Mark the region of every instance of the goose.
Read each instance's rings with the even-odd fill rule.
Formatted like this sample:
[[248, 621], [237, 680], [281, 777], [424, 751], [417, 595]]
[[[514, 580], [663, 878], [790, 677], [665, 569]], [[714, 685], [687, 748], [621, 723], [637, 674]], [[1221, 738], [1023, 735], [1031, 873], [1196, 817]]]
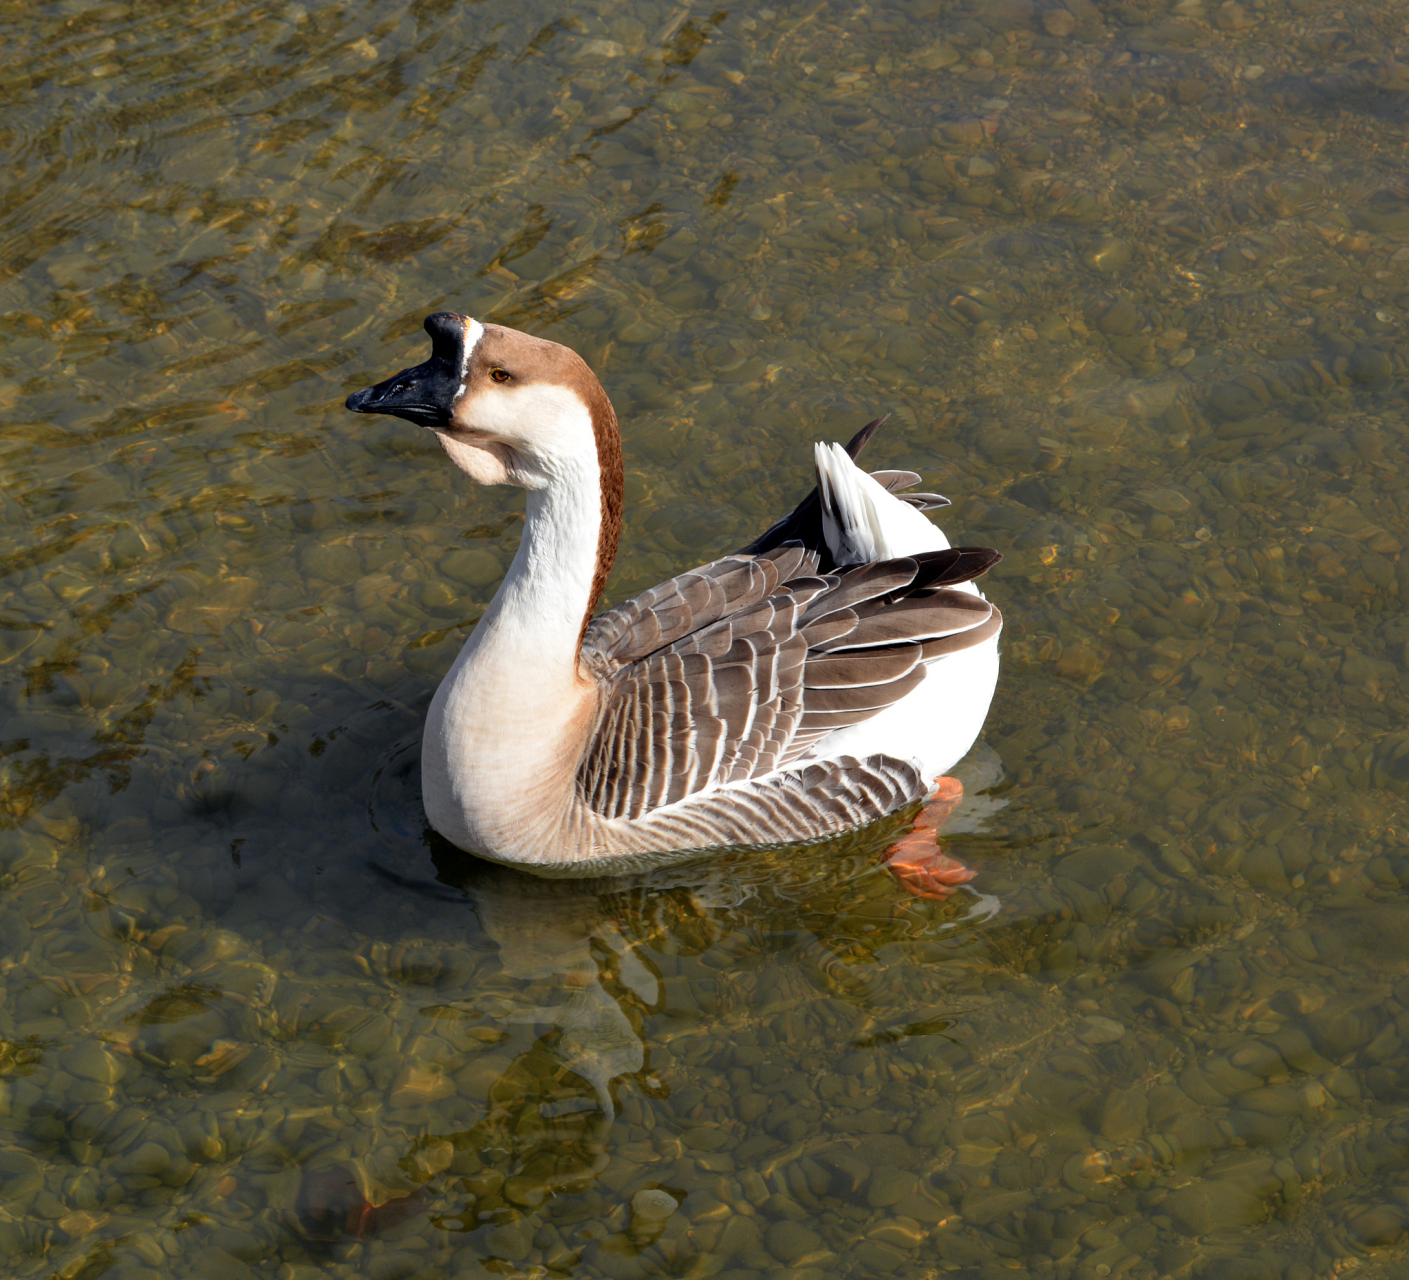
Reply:
[[613, 404], [584, 360], [567, 346], [499, 325], [444, 311], [425, 319], [431, 358], [347, 398], [349, 411], [392, 415], [433, 431], [452, 464], [478, 484], [513, 485], [528, 491], [522, 539], [507, 574], [432, 698], [422, 744], [422, 801], [430, 825], [454, 846], [548, 878], [629, 874], [726, 846], [778, 846], [827, 838], [920, 805], [912, 832], [887, 850], [888, 864], [906, 890], [942, 899], [974, 874], [939, 851], [934, 834], [963, 792], [947, 773], [976, 742], [995, 690], [1002, 617], [973, 582], [1002, 557], [987, 547], [953, 547], [923, 512], [948, 501], [907, 491], [921, 478], [911, 471], [863, 472], [854, 459], [884, 419], [867, 424], [847, 445], [815, 445], [816, 486], [793, 511], [748, 545], [596, 614], [620, 541], [623, 506], [623, 453]]

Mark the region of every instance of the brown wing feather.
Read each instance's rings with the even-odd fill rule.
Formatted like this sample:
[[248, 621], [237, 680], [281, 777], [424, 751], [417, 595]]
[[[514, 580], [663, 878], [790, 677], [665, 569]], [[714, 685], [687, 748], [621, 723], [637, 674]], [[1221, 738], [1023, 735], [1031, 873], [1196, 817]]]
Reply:
[[859, 623], [859, 618], [855, 611], [847, 609], [831, 613], [815, 622], [808, 623], [803, 627], [802, 632], [810, 647], [819, 646], [826, 642], [843, 638], [855, 630]]
[[813, 762], [720, 792], [695, 797], [691, 804], [647, 816], [641, 827], [663, 847], [706, 849], [739, 844], [758, 845], [794, 843], [801, 832], [820, 837], [854, 828], [922, 800], [929, 784], [910, 763], [879, 754], [862, 759], [848, 756]]
[[886, 684], [907, 674], [923, 659], [922, 646], [909, 643], [890, 647], [809, 655], [803, 683], [808, 690]]
[[583, 660], [589, 667], [614, 669], [650, 654], [766, 598], [777, 587], [781, 566], [789, 575], [815, 567], [816, 558], [794, 546], [780, 547], [764, 556], [730, 556], [673, 578], [596, 617], [589, 626], [583, 640]]
[[850, 687], [806, 688], [804, 696], [804, 723], [813, 713], [874, 712], [890, 706], [922, 683], [926, 674], [923, 668], [912, 670], [896, 680], [881, 684], [858, 684]]
[[889, 561], [878, 562], [835, 575], [839, 585], [814, 601], [805, 616], [806, 621], [816, 620], [838, 610], [855, 607], [867, 601], [902, 590], [913, 583], [920, 566], [915, 559], [907, 557]]
[[1002, 629], [1002, 614], [994, 607], [988, 620], [971, 629], [922, 642], [921, 647], [924, 661], [929, 661], [974, 647], [996, 636]]
[[920, 482], [922, 477], [916, 472], [905, 470], [882, 470], [871, 472], [871, 478], [875, 480], [900, 500], [921, 510], [929, 510], [951, 505], [950, 500], [940, 495], [931, 493], [901, 492]]
[[[760, 779], [797, 760], [828, 733], [864, 721], [912, 692], [926, 677], [926, 662], [991, 638], [1002, 619], [983, 598], [950, 589], [986, 570], [999, 556], [983, 548], [959, 548], [818, 574], [816, 554], [787, 543], [761, 556], [733, 555], [670, 580], [594, 619], [584, 638], [582, 662], [603, 688], [598, 725], [578, 773], [581, 798], [604, 817], [636, 819], [722, 784]], [[759, 791], [757, 804], [793, 806], [802, 802], [787, 788]], [[826, 807], [831, 801], [810, 785], [806, 805]], [[849, 813], [868, 802], [851, 797], [841, 806]]]
[[865, 648], [940, 637], [970, 630], [987, 621], [992, 613], [992, 605], [982, 598], [959, 592], [946, 591], [929, 595], [910, 597], [861, 616], [856, 627], [840, 639], [825, 641], [813, 647], [820, 652]]
[[991, 548], [961, 546], [939, 552], [925, 553], [914, 558], [921, 564], [921, 577], [927, 590], [969, 582], [983, 575], [1003, 559], [1002, 554]]
[[892, 493], [896, 493], [901, 490], [907, 489], [920, 482], [922, 478], [920, 474], [908, 470], [888, 469], [870, 472], [870, 477]]

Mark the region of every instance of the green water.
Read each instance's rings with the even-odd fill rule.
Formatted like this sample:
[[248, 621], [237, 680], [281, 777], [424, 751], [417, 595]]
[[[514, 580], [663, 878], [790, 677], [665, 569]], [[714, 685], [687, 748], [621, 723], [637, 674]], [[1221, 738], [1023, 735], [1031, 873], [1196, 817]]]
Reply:
[[[62, 1280], [611, 1277], [1289, 1280], [1409, 1269], [1409, 854], [1403, 837], [1409, 774], [1409, 514], [1405, 326], [1409, 311], [1409, 33], [1402, 4], [1281, 0], [830, 4], [732, 8], [648, 3], [7, 3], [0, 7], [0, 288], [4, 606], [0, 613], [0, 1270]], [[576, 346], [598, 368], [624, 422], [630, 508], [612, 599], [749, 541], [809, 484], [810, 446], [890, 411], [870, 464], [913, 467], [954, 501], [945, 529], [1006, 554], [987, 586], [1006, 616], [1004, 671], [982, 747], [962, 770], [978, 800], [946, 847], [978, 869], [977, 890], [939, 906], [910, 899], [876, 863], [890, 832], [613, 883], [546, 884], [454, 857], [423, 839], [414, 760], [425, 705], [516, 546], [521, 496], [464, 485], [424, 431], [343, 411], [345, 394], [425, 357], [420, 318], [443, 308], [522, 327]]]

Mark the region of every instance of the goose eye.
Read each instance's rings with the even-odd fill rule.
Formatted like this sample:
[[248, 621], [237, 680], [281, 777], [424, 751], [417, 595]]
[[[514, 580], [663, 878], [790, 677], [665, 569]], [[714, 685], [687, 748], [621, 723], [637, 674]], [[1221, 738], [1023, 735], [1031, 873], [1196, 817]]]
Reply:
[[507, 371], [502, 368], [495, 368], [490, 371], [490, 376], [492, 380], [498, 383], [504, 383], [510, 380], [511, 376]]

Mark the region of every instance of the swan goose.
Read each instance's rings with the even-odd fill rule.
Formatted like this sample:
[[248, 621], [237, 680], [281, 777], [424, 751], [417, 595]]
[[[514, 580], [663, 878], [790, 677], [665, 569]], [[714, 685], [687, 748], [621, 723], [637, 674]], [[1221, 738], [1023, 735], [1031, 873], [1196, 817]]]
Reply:
[[[432, 699], [422, 744], [423, 801], [431, 826], [461, 849], [544, 876], [587, 876], [646, 869], [704, 848], [785, 844], [834, 835], [924, 801], [970, 748], [981, 729], [996, 683], [1001, 616], [971, 581], [1001, 557], [987, 548], [952, 548], [922, 509], [947, 503], [934, 495], [895, 494], [920, 480], [911, 472], [864, 473], [852, 459], [880, 422], [870, 424], [848, 445], [815, 445], [817, 487], [795, 510], [743, 550], [682, 574], [594, 617], [618, 548], [624, 484], [621, 444], [613, 406], [586, 362], [564, 345], [452, 313], [426, 319], [431, 359], [347, 398], [350, 411], [392, 414], [432, 430], [452, 462], [478, 484], [512, 484], [528, 490], [523, 536], [506, 577]], [[955, 864], [946, 877], [941, 856], [938, 895], [973, 874]]]

